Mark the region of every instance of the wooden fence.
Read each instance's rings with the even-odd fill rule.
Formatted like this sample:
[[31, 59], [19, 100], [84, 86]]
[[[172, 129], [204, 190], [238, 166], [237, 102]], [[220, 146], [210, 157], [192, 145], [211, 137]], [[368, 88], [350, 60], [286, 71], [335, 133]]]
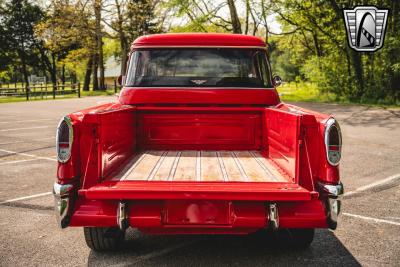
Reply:
[[31, 85], [27, 87], [14, 85], [16, 86], [12, 87], [9, 86], [0, 88], [0, 96], [5, 97], [25, 97], [27, 101], [31, 98], [48, 98], [49, 96], [54, 99], [60, 95], [76, 95], [80, 98], [80, 82], [75, 84], [63, 84], [55, 85], [47, 84]]
[[[11, 97], [24, 97], [27, 101], [34, 98], [39, 99], [53, 98], [54, 99], [58, 96], [75, 95], [80, 98], [81, 96], [81, 83], [67, 83], [65, 84], [59, 84], [55, 85], [51, 84], [37, 84], [26, 87], [21, 84], [2, 84], [0, 87], [0, 97], [6, 98]], [[115, 94], [120, 88], [115, 81], [113, 87]]]

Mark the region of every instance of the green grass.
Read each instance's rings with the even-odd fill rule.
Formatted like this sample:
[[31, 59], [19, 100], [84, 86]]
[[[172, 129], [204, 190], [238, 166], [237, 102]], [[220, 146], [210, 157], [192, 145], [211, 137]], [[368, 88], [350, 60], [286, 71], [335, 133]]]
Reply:
[[295, 83], [286, 83], [281, 86], [277, 88], [279, 94], [282, 101], [289, 102], [315, 102], [330, 103], [351, 104], [376, 107], [391, 108], [400, 108], [400, 106], [398, 105], [387, 103], [382, 103], [368, 102], [364, 103], [356, 102], [352, 102], [347, 99], [343, 98], [338, 98], [335, 94], [329, 93], [324, 93], [320, 92], [315, 84], [301, 82], [296, 85]]
[[99, 91], [81, 91], [81, 97], [90, 96], [104, 96], [115, 95], [115, 93], [114, 89], [109, 89], [111, 90]]
[[308, 83], [297, 83], [299, 84], [291, 83], [285, 83], [277, 89], [280, 96], [281, 100], [285, 101], [294, 102], [332, 102], [335, 100], [335, 96], [332, 93], [331, 95], [327, 94], [322, 94], [314, 84]]
[[[111, 90], [99, 91], [82, 91], [81, 89], [81, 97], [102, 96], [110, 96], [115, 94], [114, 89], [109, 89]], [[12, 96], [0, 96], [0, 104], [3, 103], [23, 102], [27, 102], [25, 96], [20, 96], [16, 97]], [[38, 101], [53, 100], [52, 94], [51, 93], [46, 96], [41, 97], [41, 96], [30, 97], [29, 101]], [[56, 100], [61, 99], [63, 99], [78, 98], [77, 94], [68, 94], [66, 95], [56, 95]]]
[[[315, 84], [302, 82], [300, 83], [286, 83], [279, 87], [278, 88], [278, 92], [282, 101], [289, 102], [317, 102], [330, 103], [353, 104], [369, 106], [388, 108], [400, 108], [400, 106], [391, 104], [381, 103], [357, 103], [351, 102], [346, 99], [339, 99], [333, 94], [328, 94], [320, 92]], [[103, 91], [81, 91], [81, 97], [100, 96], [110, 96], [115, 94], [114, 89], [110, 89]], [[26, 100], [25, 96], [17, 97], [4, 97], [0, 96], [0, 103], [25, 102]], [[31, 97], [29, 101], [53, 100], [51, 93], [48, 95], [42, 98], [39, 96]], [[68, 95], [64, 95], [56, 96], [56, 99], [60, 99], [77, 98], [77, 94], [70, 94]], [[66, 89], [70, 89], [67, 86]]]

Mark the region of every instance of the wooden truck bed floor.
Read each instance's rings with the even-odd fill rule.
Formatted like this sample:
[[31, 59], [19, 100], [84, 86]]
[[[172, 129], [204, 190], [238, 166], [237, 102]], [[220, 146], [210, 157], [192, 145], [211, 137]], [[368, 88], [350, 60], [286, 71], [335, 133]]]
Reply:
[[204, 151], [186, 150], [184, 151], [144, 151], [137, 155], [113, 180], [132, 180], [165, 181], [186, 181], [229, 182], [289, 182], [269, 160], [264, 157], [257, 151]]

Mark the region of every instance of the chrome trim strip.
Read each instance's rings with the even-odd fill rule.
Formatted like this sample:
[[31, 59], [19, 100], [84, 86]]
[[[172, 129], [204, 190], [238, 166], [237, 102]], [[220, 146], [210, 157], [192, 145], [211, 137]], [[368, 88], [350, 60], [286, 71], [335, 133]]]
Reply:
[[318, 183], [322, 191], [322, 193], [324, 193], [330, 198], [338, 198], [342, 195], [344, 194], [344, 187], [342, 183], [340, 182], [339, 184], [335, 185], [326, 184], [319, 182]]
[[182, 152], [180, 150], [176, 155], [172, 166], [169, 173], [167, 181], [173, 181], [179, 162]]
[[120, 202], [118, 203], [117, 214], [117, 224], [121, 230], [125, 230], [129, 227], [128, 212], [128, 204], [125, 202]]
[[69, 184], [62, 184], [54, 183], [53, 189], [53, 193], [55, 204], [54, 209], [55, 207], [55, 213], [56, 217], [59, 227], [64, 228], [68, 226], [69, 222], [69, 218], [70, 198], [71, 193], [73, 189], [73, 185]]
[[126, 85], [122, 88], [125, 89], [135, 89], [135, 90], [139, 89], [143, 90], [154, 89], [167, 89], [186, 90], [194, 90], [198, 91], [205, 90], [275, 90], [275, 88], [273, 87], [259, 87], [255, 88], [249, 87], [181, 87], [165, 86], [153, 87], [149, 86], [143, 87], [139, 87]]
[[201, 180], [201, 160], [202, 156], [201, 155], [201, 151], [197, 151], [196, 154], [196, 172], [195, 170], [196, 176], [196, 181], [200, 182]]
[[53, 190], [53, 192], [54, 196], [59, 197], [63, 197], [68, 196], [70, 192], [73, 188], [73, 185], [69, 184], [62, 184], [54, 183]]
[[337, 220], [341, 210], [341, 202], [340, 198], [344, 193], [344, 188], [342, 183], [340, 181], [338, 184], [334, 185], [327, 184], [320, 182], [318, 182], [319, 189], [325, 203], [325, 205], [328, 227], [334, 231], [337, 227]]
[[225, 166], [223, 162], [223, 159], [221, 157], [220, 152], [216, 151], [216, 153], [220, 169], [223, 175], [224, 181], [228, 182], [229, 180], [229, 179]]
[[142, 45], [137, 45], [133, 44], [131, 47], [131, 52], [134, 50], [142, 49], [143, 48], [147, 49], [152, 48], [166, 48], [164, 49], [173, 48], [189, 48], [198, 49], [217, 48], [226, 48], [245, 49], [254, 49], [267, 50], [267, 44], [265, 47], [261, 46], [230, 46], [206, 45], [200, 45], [202, 46], [196, 45]]
[[[325, 130], [324, 135], [324, 140], [326, 152], [326, 156], [328, 163], [332, 166], [338, 166], [340, 162], [341, 158], [342, 137], [341, 130], [339, 124], [334, 118], [329, 118], [326, 122]], [[339, 153], [340, 157], [337, 163], [334, 163], [329, 160], [329, 154], [328, 156], [329, 150], [329, 145], [328, 147], [329, 137], [329, 133], [332, 127], [336, 127], [338, 131], [339, 141]]]
[[279, 227], [279, 219], [278, 208], [276, 203], [270, 203], [268, 208], [269, 220], [269, 226], [274, 230], [278, 229]]
[[168, 151], [163, 151], [162, 154], [158, 160], [156, 164], [153, 168], [149, 175], [147, 180], [150, 181], [154, 179], [154, 177], [158, 171], [163, 162], [166, 157], [168, 153]]
[[[72, 153], [71, 154], [72, 149], [73, 137], [73, 128], [71, 118], [68, 116], [64, 116], [59, 122], [57, 127], [56, 136], [56, 148], [57, 160], [62, 163], [66, 163], [70, 158]], [[69, 148], [68, 157], [65, 159], [60, 159], [59, 154], [59, 132], [62, 122], [64, 122], [67, 124], [69, 132]]]
[[243, 181], [250, 181], [250, 180], [242, 165], [235, 152], [236, 151], [232, 151], [230, 152], [231, 156], [236, 164], [236, 165], [239, 170], [241, 174], [241, 177]]

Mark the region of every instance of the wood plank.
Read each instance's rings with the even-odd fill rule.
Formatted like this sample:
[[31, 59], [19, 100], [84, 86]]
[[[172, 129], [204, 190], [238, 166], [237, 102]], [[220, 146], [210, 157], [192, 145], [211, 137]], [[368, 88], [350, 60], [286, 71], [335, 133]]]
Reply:
[[266, 158], [259, 153], [261, 152], [256, 151], [252, 152], [256, 155], [273, 176], [275, 181], [282, 182], [287, 182], [287, 179], [278, 171], [276, 166], [275, 166]]
[[261, 154], [257, 153], [255, 152], [257, 151], [249, 151], [249, 152], [253, 157], [268, 176], [270, 181], [279, 181], [275, 174], [272, 172], [271, 172], [270, 168], [267, 167], [263, 160], [264, 158]]
[[182, 151], [177, 167], [175, 174], [172, 179], [172, 180], [177, 181], [196, 181], [196, 167], [197, 155], [197, 151]]
[[273, 162], [261, 155], [259, 151], [193, 151], [146, 151], [137, 155], [114, 179], [128, 180], [177, 181], [211, 181], [266, 182], [288, 182], [287, 178], [279, 171]]
[[228, 151], [219, 151], [218, 153], [223, 163], [226, 172], [228, 177], [227, 176], [228, 181], [240, 181], [238, 182], [246, 181], [246, 177], [241, 173], [233, 157], [232, 156], [232, 152]]
[[159, 167], [152, 180], [158, 180], [165, 181], [169, 179], [173, 174], [172, 172], [174, 163], [178, 155], [178, 151], [168, 151]]
[[157, 163], [164, 151], [148, 151], [140, 162], [126, 178], [125, 180], [147, 180], [149, 177], [153, 169], [156, 165]]
[[217, 153], [214, 151], [201, 151], [201, 181], [224, 181], [223, 173], [222, 172], [221, 167], [218, 160]]
[[148, 181], [153, 180], [154, 178], [154, 177], [158, 171], [158, 170], [163, 162], [165, 158], [167, 155], [168, 151], [163, 151], [163, 152], [156, 164], [153, 168], [150, 174], [149, 173]]
[[118, 178], [121, 180], [125, 180], [129, 175], [129, 174], [133, 172], [133, 171], [139, 163], [143, 160], [146, 155], [146, 151], [141, 153], [140, 153], [134, 157], [132, 161], [128, 163], [117, 177]]
[[234, 151], [234, 153], [237, 157], [241, 164], [248, 177], [251, 182], [270, 182], [272, 179], [251, 154], [249, 151]]

